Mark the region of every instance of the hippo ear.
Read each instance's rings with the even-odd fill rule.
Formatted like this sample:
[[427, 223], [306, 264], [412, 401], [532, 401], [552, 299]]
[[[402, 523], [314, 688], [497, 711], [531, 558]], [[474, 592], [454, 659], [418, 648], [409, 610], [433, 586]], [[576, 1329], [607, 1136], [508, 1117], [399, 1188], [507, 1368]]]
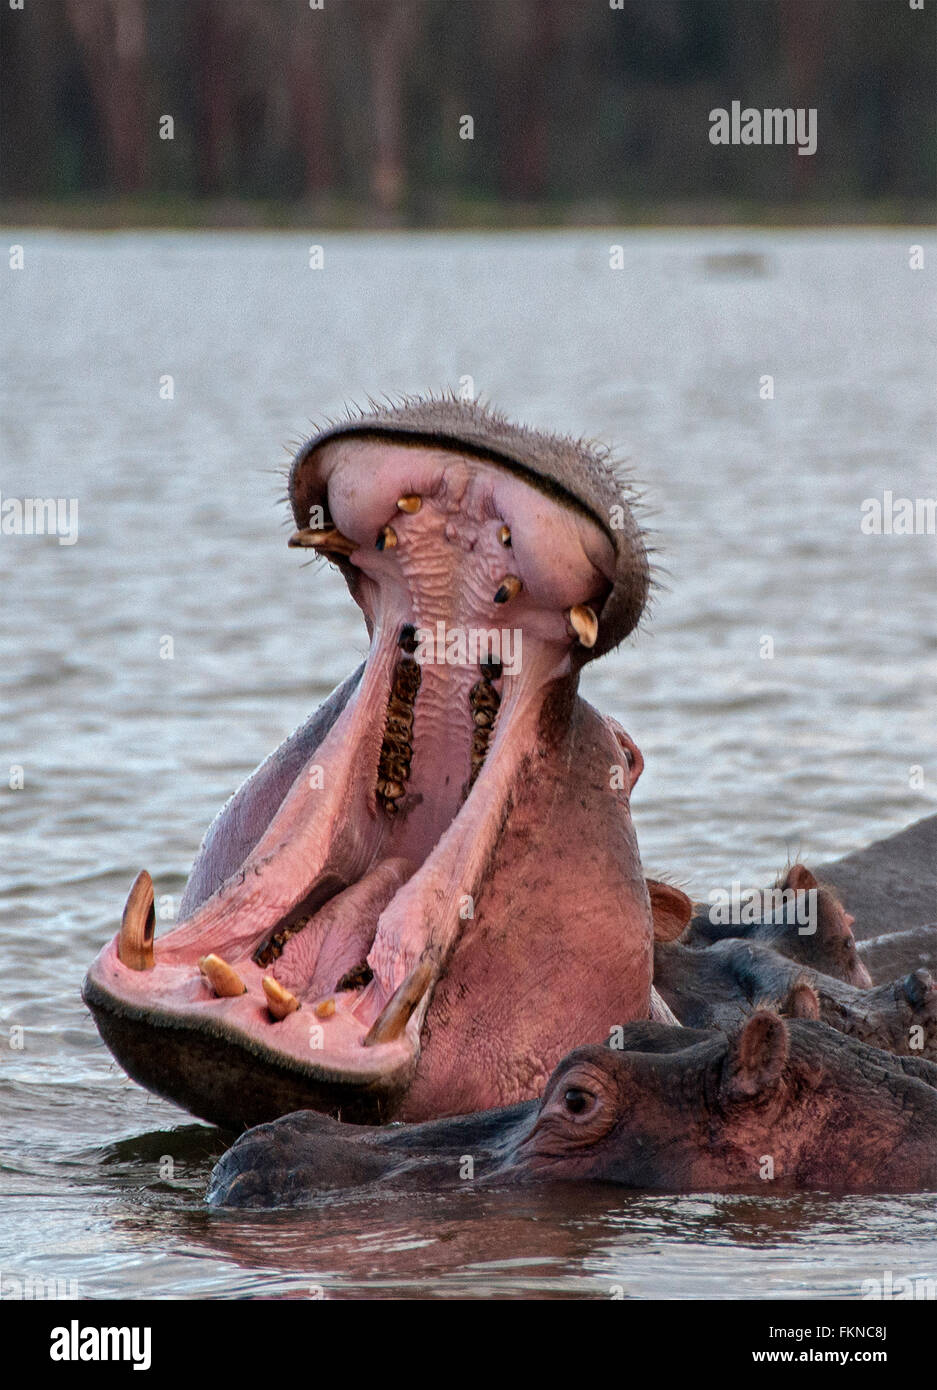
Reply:
[[787, 873], [782, 887], [796, 892], [807, 891], [818, 888], [817, 880], [810, 870], [802, 864], [798, 863], [791, 866]]
[[766, 1010], [759, 1010], [751, 1016], [738, 1034], [731, 1040], [729, 1049], [728, 1092], [733, 1099], [751, 1099], [773, 1088], [778, 1081], [788, 1057], [789, 1041], [785, 1022], [776, 1014]]
[[792, 987], [788, 995], [782, 1012], [787, 1017], [806, 1019], [817, 1021], [820, 1019], [820, 1006], [817, 992], [806, 979], [799, 979]]
[[691, 919], [693, 912], [692, 903], [689, 897], [680, 890], [668, 884], [648, 878], [646, 884], [651, 906], [655, 940], [661, 942], [671, 941], [680, 936]]

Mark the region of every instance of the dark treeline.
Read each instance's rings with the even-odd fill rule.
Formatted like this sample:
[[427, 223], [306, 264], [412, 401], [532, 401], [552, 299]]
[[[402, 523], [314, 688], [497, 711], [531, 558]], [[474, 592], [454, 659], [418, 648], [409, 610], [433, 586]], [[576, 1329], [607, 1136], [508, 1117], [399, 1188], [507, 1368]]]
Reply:
[[[930, 198], [934, 192], [935, 140], [932, 113], [936, 3], [911, 0], [312, 0], [101, 0], [22, 0], [22, 10], [2, 0], [2, 192], [15, 199], [252, 199], [365, 208], [375, 220], [422, 223], [461, 203], [612, 208], [643, 203], [687, 202], [788, 205], [885, 202], [900, 210]], [[756, 107], [815, 107], [818, 112], [818, 152], [806, 158], [791, 149], [710, 145], [708, 112], [735, 100]], [[172, 116], [173, 139], [160, 138], [160, 119]], [[464, 139], [466, 115], [474, 121], [474, 139]]]

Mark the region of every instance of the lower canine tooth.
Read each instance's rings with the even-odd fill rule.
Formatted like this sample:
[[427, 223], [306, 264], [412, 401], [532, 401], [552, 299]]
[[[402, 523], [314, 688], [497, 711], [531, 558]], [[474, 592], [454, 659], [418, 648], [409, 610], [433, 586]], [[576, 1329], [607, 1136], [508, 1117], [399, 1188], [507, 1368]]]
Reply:
[[216, 995], [223, 998], [236, 997], [247, 992], [247, 987], [236, 971], [220, 957], [212, 953], [198, 960], [199, 968], [214, 990]]
[[301, 529], [293, 533], [288, 542], [290, 548], [314, 548], [321, 551], [349, 556], [358, 547], [358, 543], [344, 535], [333, 526], [319, 529]]
[[395, 992], [363, 1040], [363, 1046], [371, 1046], [394, 1041], [402, 1036], [409, 1020], [430, 984], [433, 976], [433, 966], [431, 960], [422, 958]]
[[155, 968], [153, 942], [155, 926], [154, 892], [152, 880], [148, 872], [144, 870], [139, 873], [131, 888], [123, 913], [118, 946], [118, 958], [127, 967], [140, 972]]
[[420, 509], [423, 501], [419, 495], [404, 495], [397, 499], [397, 508], [401, 511], [410, 514], [416, 514]]
[[298, 999], [291, 992], [287, 990], [272, 976], [263, 976], [262, 983], [269, 1011], [276, 1020], [281, 1020], [300, 1007]]
[[569, 610], [568, 619], [578, 637], [580, 643], [587, 648], [592, 648], [597, 640], [598, 630], [598, 620], [592, 608], [587, 605], [576, 605]]
[[494, 603], [499, 604], [506, 603], [520, 592], [522, 587], [522, 582], [518, 577], [511, 575], [507, 575], [504, 579], [494, 596]]

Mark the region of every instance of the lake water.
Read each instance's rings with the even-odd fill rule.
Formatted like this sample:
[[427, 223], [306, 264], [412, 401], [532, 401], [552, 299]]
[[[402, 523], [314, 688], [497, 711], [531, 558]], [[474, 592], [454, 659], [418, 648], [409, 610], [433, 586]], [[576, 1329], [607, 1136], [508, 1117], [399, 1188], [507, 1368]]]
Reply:
[[[933, 496], [933, 270], [910, 270], [908, 244], [925, 241], [928, 268], [937, 263], [936, 239], [906, 232], [328, 236], [321, 270], [309, 268], [309, 236], [204, 234], [66, 235], [16, 230], [1, 243], [24, 245], [24, 267], [2, 277], [2, 496], [77, 499], [78, 540], [1, 535], [3, 765], [23, 768], [23, 789], [4, 790], [0, 907], [0, 1294], [16, 1279], [54, 1280], [78, 1296], [309, 1295], [343, 1296], [856, 1297], [865, 1278], [937, 1274], [934, 1198], [657, 1197], [602, 1189], [343, 1200], [299, 1216], [208, 1214], [201, 1200], [220, 1136], [127, 1081], [102, 1045], [78, 995], [86, 965], [116, 927], [131, 878], [144, 865], [176, 903], [205, 826], [233, 788], [361, 658], [365, 629], [337, 574], [286, 551], [281, 477], [290, 446], [347, 399], [471, 383], [477, 393], [529, 422], [613, 440], [644, 485], [663, 583], [642, 632], [584, 677], [585, 694], [632, 732], [648, 763], [632, 807], [645, 866], [704, 898], [712, 888], [765, 883], [792, 852], [816, 861], [839, 855], [935, 809], [934, 538], [862, 534], [859, 517], [866, 498]], [[622, 269], [609, 267], [611, 244], [622, 244]]]

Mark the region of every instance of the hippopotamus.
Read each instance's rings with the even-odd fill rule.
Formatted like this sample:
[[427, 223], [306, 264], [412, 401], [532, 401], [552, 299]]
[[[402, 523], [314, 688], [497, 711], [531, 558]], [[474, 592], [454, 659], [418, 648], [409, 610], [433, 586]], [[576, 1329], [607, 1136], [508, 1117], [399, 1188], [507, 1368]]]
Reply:
[[[871, 976], [857, 956], [851, 918], [832, 889], [819, 886], [814, 875], [802, 865], [793, 865], [780, 885], [795, 892], [817, 891], [814, 918], [802, 932], [792, 901], [765, 919], [748, 924], [713, 924], [705, 914], [692, 915], [694, 907], [685, 893], [670, 884], [647, 880], [655, 930], [654, 985], [679, 1022], [692, 1027], [715, 1027], [729, 1032], [757, 1007], [766, 1004], [783, 1012], [803, 1012], [872, 1045], [897, 1054], [937, 1058], [937, 987], [929, 971], [921, 967], [905, 977], [873, 986]], [[822, 962], [831, 973], [806, 965], [807, 961]]]
[[624, 1027], [615, 1048], [592, 1045], [574, 1049], [555, 1069], [538, 1101], [414, 1125], [348, 1126], [311, 1111], [290, 1115], [245, 1133], [215, 1166], [206, 1199], [214, 1206], [263, 1207], [307, 1205], [337, 1189], [392, 1187], [433, 1189], [478, 1184], [507, 1185], [526, 1182], [599, 1181], [636, 1189], [688, 1192], [825, 1190], [843, 1192], [937, 1189], [937, 1065], [918, 1058], [894, 1057], [814, 1020], [786, 1020], [769, 1010], [758, 1010], [729, 1036], [719, 1031], [678, 1028], [652, 1021]]
[[[679, 940], [683, 946], [697, 947], [732, 938], [761, 942], [788, 958], [810, 966], [819, 972], [860, 988], [870, 988], [872, 977], [858, 953], [853, 928], [855, 920], [829, 885], [821, 884], [805, 865], [796, 862], [781, 876], [775, 890], [770, 893], [771, 910], [750, 923], [714, 923], [712, 911], [694, 914]], [[808, 903], [810, 894], [814, 895], [813, 914], [798, 912], [797, 895], [801, 895], [801, 902]]]
[[241, 786], [210, 825], [189, 877], [176, 926], [155, 938], [152, 881], [144, 870], [132, 885], [119, 931], [90, 966], [83, 992], [105, 1042], [132, 1078], [211, 1122], [236, 1130], [305, 1107], [357, 1121], [417, 1120], [531, 1100], [569, 1047], [607, 1037], [609, 1023], [669, 1016], [652, 991], [652, 920], [629, 805], [643, 760], [631, 737], [577, 694], [582, 666], [615, 648], [638, 625], [649, 593], [649, 563], [628, 483], [599, 447], [518, 426], [474, 402], [416, 398], [354, 414], [317, 432], [297, 453], [290, 471], [291, 547], [336, 565], [363, 614], [370, 640], [368, 658]]

